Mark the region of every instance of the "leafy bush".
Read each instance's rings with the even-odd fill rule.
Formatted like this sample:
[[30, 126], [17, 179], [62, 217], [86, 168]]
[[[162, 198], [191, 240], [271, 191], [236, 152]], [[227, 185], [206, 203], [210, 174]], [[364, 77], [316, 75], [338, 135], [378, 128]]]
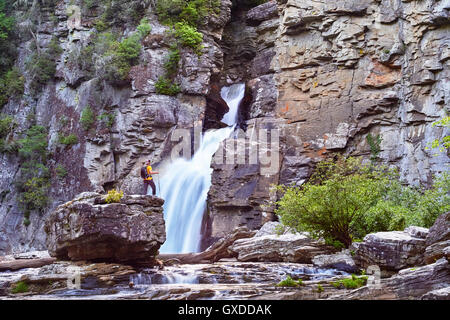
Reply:
[[20, 73], [17, 68], [13, 68], [5, 74], [0, 80], [0, 106], [4, 105], [10, 97], [17, 96], [21, 96], [24, 91], [24, 77]]
[[144, 19], [141, 19], [140, 23], [137, 28], [137, 30], [141, 39], [142, 39], [148, 35], [151, 31], [151, 27], [147, 18], [142, 18]]
[[14, 125], [14, 119], [10, 116], [2, 114], [0, 114], [0, 152], [12, 152], [16, 151], [16, 145], [13, 141], [13, 143], [8, 143], [6, 140], [7, 137], [13, 129]]
[[68, 172], [66, 168], [60, 164], [58, 164], [56, 168], [56, 173], [59, 178], [65, 178], [67, 176]]
[[49, 201], [48, 194], [50, 186], [50, 174], [48, 168], [45, 166], [48, 154], [47, 149], [48, 144], [47, 139], [47, 132], [45, 128], [41, 126], [35, 125], [28, 130], [24, 138], [18, 141], [19, 147], [18, 153], [22, 161], [19, 177], [16, 182], [20, 195], [19, 201], [26, 214], [33, 210], [41, 210], [46, 207]]
[[156, 92], [159, 94], [169, 95], [172, 96], [177, 95], [180, 91], [180, 87], [176, 84], [171, 82], [171, 80], [170, 80], [165, 77], [160, 77], [156, 83], [155, 84]]
[[53, 58], [49, 54], [45, 53], [40, 53], [42, 54], [34, 53], [30, 58], [26, 65], [28, 71], [31, 79], [30, 86], [33, 94], [37, 94], [44, 85], [53, 78], [56, 72], [56, 64]]
[[359, 277], [353, 274], [352, 274], [351, 278], [348, 278], [336, 281], [331, 283], [335, 288], [339, 289], [343, 288], [350, 289], [355, 289], [363, 286], [366, 285], [368, 277], [366, 276], [361, 276]]
[[180, 52], [175, 43], [170, 47], [169, 54], [165, 63], [164, 62], [164, 67], [166, 71], [166, 76], [171, 78], [175, 76], [177, 74], [180, 58]]
[[317, 287], [317, 291], [318, 293], [322, 293], [324, 290], [322, 285], [320, 284], [318, 284]]
[[113, 125], [115, 121], [116, 115], [115, 113], [109, 113], [105, 112], [98, 116], [97, 119], [98, 120], [106, 125], [107, 128], [111, 128]]
[[180, 41], [181, 45], [193, 48], [195, 52], [199, 54], [201, 53], [203, 37], [202, 33], [198, 32], [196, 28], [183, 21], [184, 22], [177, 22], [175, 25], [175, 35]]
[[86, 106], [82, 111], [81, 115], [80, 120], [81, 125], [84, 130], [89, 130], [95, 122], [95, 117], [93, 112], [90, 106]]
[[336, 162], [330, 161], [324, 161], [320, 163], [309, 181], [300, 187], [277, 186], [277, 189], [285, 193], [277, 203], [276, 213], [280, 216], [283, 224], [299, 231], [309, 231], [314, 237], [322, 237], [329, 243], [342, 244], [347, 248], [353, 240], [362, 238], [368, 233], [381, 231], [402, 230], [409, 225], [415, 225], [429, 227], [439, 214], [450, 210], [450, 201], [449, 190], [450, 180], [447, 173], [441, 176], [430, 190], [422, 192], [412, 187], [402, 186], [395, 171], [382, 166], [363, 165], [360, 160], [352, 158], [346, 159], [341, 157]]
[[288, 275], [285, 280], [280, 281], [276, 286], [279, 287], [297, 287], [303, 285], [302, 279], [294, 280]]
[[[446, 135], [441, 139], [435, 139], [424, 149], [429, 150], [431, 146], [432, 149], [438, 148], [439, 152], [443, 152], [449, 149], [450, 147], [450, 135]], [[443, 127], [447, 128], [450, 127], [450, 116], [447, 116], [442, 119], [433, 123], [432, 126]]]
[[106, 202], [109, 203], [119, 203], [121, 199], [122, 199], [124, 195], [123, 191], [118, 191], [114, 189], [113, 189], [109, 191], [105, 199]]
[[73, 145], [78, 143], [78, 138], [75, 134], [71, 134], [66, 136], [64, 135], [59, 135], [58, 140], [59, 143], [65, 145]]
[[29, 291], [29, 288], [27, 283], [23, 281], [20, 281], [15, 284], [15, 286], [11, 289], [11, 293], [15, 294], [20, 293], [24, 293]]

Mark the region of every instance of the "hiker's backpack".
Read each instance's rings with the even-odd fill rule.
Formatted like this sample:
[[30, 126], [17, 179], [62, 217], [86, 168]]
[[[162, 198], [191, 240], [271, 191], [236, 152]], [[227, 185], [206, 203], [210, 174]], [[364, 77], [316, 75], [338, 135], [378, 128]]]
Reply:
[[140, 174], [141, 172], [141, 178], [146, 179], [148, 177], [147, 172], [147, 170], [145, 166], [144, 165], [141, 169]]

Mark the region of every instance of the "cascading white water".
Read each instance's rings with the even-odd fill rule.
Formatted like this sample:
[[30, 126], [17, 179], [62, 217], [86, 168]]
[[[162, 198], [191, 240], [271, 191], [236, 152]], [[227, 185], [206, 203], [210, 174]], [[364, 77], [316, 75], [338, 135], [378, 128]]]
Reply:
[[201, 224], [206, 206], [207, 195], [211, 185], [211, 176], [212, 172], [211, 163], [214, 154], [223, 140], [230, 136], [233, 131], [237, 120], [239, 102], [244, 98], [245, 84], [236, 84], [229, 87], [222, 88], [221, 93], [222, 98], [226, 101], [229, 107], [229, 112], [221, 119], [229, 127], [208, 131], [204, 134], [199, 148], [190, 160], [179, 158], [169, 165], [169, 170], [161, 178], [161, 185], [160, 196], [165, 200], [164, 209], [164, 215], [166, 223], [166, 241], [159, 251], [163, 253], [179, 253], [198, 252], [201, 238]]

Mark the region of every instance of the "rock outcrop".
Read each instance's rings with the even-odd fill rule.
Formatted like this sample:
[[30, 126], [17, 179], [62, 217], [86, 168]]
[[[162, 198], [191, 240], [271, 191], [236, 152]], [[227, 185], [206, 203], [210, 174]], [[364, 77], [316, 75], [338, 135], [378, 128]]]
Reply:
[[340, 252], [333, 254], [318, 255], [312, 258], [312, 262], [316, 267], [321, 268], [328, 269], [330, 268], [344, 271], [350, 273], [358, 273], [359, 269], [356, 265], [351, 255], [350, 250], [346, 249]]
[[[379, 232], [366, 235], [362, 242], [352, 244], [351, 249], [354, 250], [354, 259], [356, 264], [364, 268], [372, 265], [376, 265], [383, 270], [392, 271], [397, 271], [409, 266], [416, 266], [422, 264], [424, 251], [426, 246], [425, 239], [413, 236], [405, 230], [406, 231]], [[418, 237], [420, 235], [416, 233]]]
[[105, 197], [95, 193], [82, 193], [71, 201], [58, 207], [47, 219], [45, 229], [47, 233], [47, 245], [50, 255], [65, 260], [79, 260], [110, 261], [134, 264], [152, 264], [159, 248], [165, 241], [165, 227], [162, 206], [164, 201], [156, 197], [135, 195], [125, 195], [119, 203], [106, 203]]
[[306, 234], [294, 233], [288, 231], [282, 234], [277, 234], [275, 230], [269, 233], [267, 227], [263, 232], [254, 236], [254, 237], [236, 240], [233, 245], [229, 247], [229, 251], [237, 254], [237, 260], [242, 261], [287, 262], [310, 263], [313, 257], [320, 254], [333, 253], [334, 249], [326, 245], [321, 241], [312, 239]]
[[450, 252], [450, 212], [448, 212], [439, 216], [432, 227], [430, 228], [429, 233], [426, 239], [426, 243], [425, 256], [424, 258], [426, 263], [432, 263], [446, 255], [446, 252]]

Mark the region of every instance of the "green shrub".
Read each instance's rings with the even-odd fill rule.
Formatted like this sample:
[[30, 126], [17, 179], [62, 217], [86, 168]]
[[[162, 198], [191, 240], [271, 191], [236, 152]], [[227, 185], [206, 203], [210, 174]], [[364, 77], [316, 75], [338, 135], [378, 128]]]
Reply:
[[372, 136], [370, 132], [368, 135], [367, 133], [366, 139], [369, 145], [371, 153], [371, 158], [370, 158], [372, 162], [375, 162], [381, 150], [380, 145], [382, 141], [382, 139], [380, 135], [379, 134], [375, 137]]
[[177, 74], [179, 65], [180, 57], [180, 52], [175, 43], [170, 47], [169, 54], [165, 63], [164, 62], [164, 67], [166, 71], [166, 76], [172, 78]]
[[[425, 149], [428, 150], [431, 148], [435, 149], [436, 148], [440, 151], [438, 152], [443, 152], [447, 151], [450, 147], [450, 135], [446, 135], [441, 139], [436, 139], [431, 142]], [[443, 127], [447, 128], [450, 127], [450, 116], [447, 116], [436, 122], [433, 122], [432, 126]]]
[[277, 186], [277, 190], [285, 193], [277, 203], [276, 212], [280, 217], [283, 224], [298, 231], [308, 231], [315, 237], [322, 237], [329, 243], [341, 242], [347, 248], [353, 240], [362, 239], [367, 233], [382, 231], [402, 230], [409, 225], [415, 225], [429, 227], [434, 221], [438, 215], [450, 210], [450, 203], [449, 188], [450, 180], [449, 175], [445, 173], [439, 178], [431, 189], [423, 192], [417, 189], [401, 185], [397, 173], [382, 166], [363, 165], [360, 160], [351, 158], [345, 159], [341, 157], [336, 162], [326, 161], [320, 163], [309, 181], [300, 187]]
[[14, 153], [18, 151], [18, 146], [16, 142], [15, 141], [11, 139], [7, 140], [8, 135], [11, 133], [15, 125], [15, 122], [13, 117], [7, 115], [1, 114], [0, 115], [0, 152], [10, 153]]
[[74, 134], [66, 135], [68, 136], [62, 135], [60, 134], [58, 137], [58, 141], [60, 144], [67, 145], [74, 145], [78, 143], [78, 137]]
[[317, 291], [318, 293], [322, 293], [324, 290], [322, 285], [318, 284], [317, 287]]
[[0, 80], [0, 106], [4, 105], [8, 100], [10, 98], [14, 96], [21, 96], [24, 91], [24, 82], [25, 82], [24, 78], [21, 74], [17, 68], [13, 68], [5, 74]]
[[352, 274], [351, 278], [348, 278], [336, 281], [331, 283], [334, 287], [338, 289], [342, 288], [351, 289], [355, 289], [363, 286], [366, 285], [368, 277], [366, 276], [361, 276], [359, 277], [353, 274]]
[[122, 199], [124, 195], [123, 191], [118, 191], [114, 189], [113, 189], [109, 191], [105, 199], [106, 202], [109, 203], [119, 203], [121, 199]]
[[155, 84], [156, 92], [159, 94], [169, 95], [172, 96], [177, 95], [180, 91], [180, 87], [176, 84], [171, 82], [171, 80], [170, 80], [165, 77], [160, 77], [156, 83]]
[[196, 28], [183, 21], [184, 22], [177, 22], [175, 25], [175, 36], [179, 39], [180, 43], [184, 46], [193, 48], [195, 52], [199, 54], [201, 53], [203, 37], [202, 33], [198, 32]]
[[20, 281], [15, 284], [15, 286], [11, 289], [11, 293], [15, 294], [20, 293], [24, 293], [29, 291], [29, 288], [27, 283], [23, 281]]
[[279, 282], [276, 286], [279, 287], [297, 287], [303, 285], [302, 279], [298, 279], [297, 281], [293, 279], [288, 275], [285, 279]]
[[82, 111], [81, 115], [80, 120], [81, 125], [84, 130], [88, 131], [92, 126], [95, 122], [95, 117], [93, 112], [90, 106], [86, 106]]
[[97, 117], [97, 120], [105, 124], [107, 128], [111, 128], [113, 125], [115, 121], [116, 115], [115, 113], [109, 113], [105, 112], [103, 113]]
[[56, 72], [56, 65], [55, 61], [49, 54], [44, 52], [40, 54], [36, 53], [32, 55], [26, 64], [27, 69], [31, 79], [30, 86], [33, 94], [37, 94], [45, 84], [53, 78]]
[[67, 176], [68, 172], [66, 168], [60, 164], [58, 164], [56, 168], [56, 173], [59, 178], [65, 178]]
[[48, 144], [47, 139], [47, 132], [45, 128], [41, 126], [35, 125], [30, 128], [26, 133], [24, 138], [18, 141], [19, 148], [18, 153], [21, 159], [22, 163], [19, 176], [16, 182], [19, 192], [19, 201], [25, 213], [35, 210], [41, 210], [47, 206], [49, 202], [48, 194], [50, 187], [50, 174], [46, 164], [48, 154], [47, 149]]
[[141, 39], [142, 39], [148, 35], [151, 31], [151, 27], [147, 18], [142, 18], [144, 19], [141, 19], [140, 23], [137, 28], [137, 30]]
[[4, 138], [12, 131], [14, 124], [14, 118], [8, 115], [2, 114], [0, 114], [0, 138]]

